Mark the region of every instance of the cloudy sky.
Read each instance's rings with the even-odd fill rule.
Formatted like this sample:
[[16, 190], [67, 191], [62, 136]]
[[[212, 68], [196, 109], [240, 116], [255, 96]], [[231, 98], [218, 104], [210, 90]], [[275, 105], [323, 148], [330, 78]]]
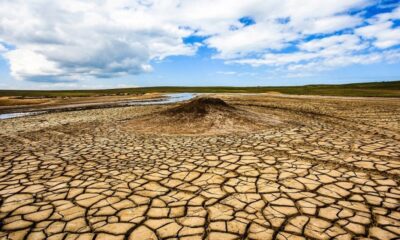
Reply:
[[39, 89], [96, 88], [167, 85], [292, 85], [392, 80], [400, 80], [400, 2], [396, 0], [188, 0], [95, 0], [91, 1], [77, 0], [0, 0], [0, 89], [14, 88]]

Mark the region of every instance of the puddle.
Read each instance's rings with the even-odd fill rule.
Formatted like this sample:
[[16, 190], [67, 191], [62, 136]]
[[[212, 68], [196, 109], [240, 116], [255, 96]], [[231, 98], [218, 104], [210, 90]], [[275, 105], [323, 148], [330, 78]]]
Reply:
[[196, 94], [190, 93], [179, 93], [175, 94], [165, 94], [166, 97], [164, 98], [159, 99], [141, 100], [133, 100], [126, 102], [125, 102], [120, 105], [141, 105], [160, 104], [166, 104], [179, 102], [189, 100], [196, 96]]
[[22, 117], [26, 116], [30, 116], [40, 114], [46, 112], [44, 111], [39, 111], [35, 112], [24, 112], [14, 113], [0, 114], [0, 120], [12, 118]]

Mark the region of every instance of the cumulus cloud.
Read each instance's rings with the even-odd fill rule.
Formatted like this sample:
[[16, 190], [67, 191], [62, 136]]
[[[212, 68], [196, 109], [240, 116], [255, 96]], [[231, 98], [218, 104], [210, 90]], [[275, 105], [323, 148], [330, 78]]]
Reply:
[[[366, 17], [364, 9], [379, 3], [375, 0], [303, 0], [250, 0], [246, 1], [236, 0], [113, 0], [91, 1], [70, 0], [66, 1], [44, 0], [27, 1], [21, 0], [0, 0], [0, 40], [13, 48], [7, 49], [0, 44], [0, 53], [9, 61], [11, 74], [17, 79], [40, 81], [67, 81], [91, 78], [109, 78], [132, 74], [146, 73], [152, 70], [151, 63], [175, 55], [194, 55], [201, 45], [217, 51], [213, 57], [227, 62], [260, 66], [265, 65], [291, 71], [297, 71], [318, 66], [319, 69], [336, 67], [351, 64], [360, 64], [379, 61], [396, 58], [397, 52], [391, 48], [400, 45], [400, 29], [396, 22], [400, 16], [400, 7], [388, 12]], [[203, 37], [205, 41], [194, 43], [183, 40], [194, 35]]]
[[61, 70], [59, 68], [57, 63], [47, 60], [46, 57], [33, 51], [25, 49], [18, 49], [9, 52], [5, 54], [6, 58], [11, 62], [11, 73], [18, 79], [22, 79], [25, 77], [33, 76], [37, 76], [44, 75], [42, 76], [53, 75], [57, 75], [61, 74]]
[[15, 1], [0, 1], [0, 40], [15, 46], [14, 50], [8, 51], [4, 56], [10, 63], [12, 75], [17, 79], [52, 79], [56, 81], [61, 81], [91, 77], [105, 78], [147, 72], [152, 69], [149, 62], [154, 59], [161, 59], [173, 55], [191, 55], [195, 53], [197, 46], [183, 43], [182, 37], [188, 36], [191, 32], [171, 23], [163, 23], [161, 18], [152, 18], [151, 7], [141, 2], [115, 1], [99, 1], [87, 2], [74, 0], [68, 1], [22, 1]]

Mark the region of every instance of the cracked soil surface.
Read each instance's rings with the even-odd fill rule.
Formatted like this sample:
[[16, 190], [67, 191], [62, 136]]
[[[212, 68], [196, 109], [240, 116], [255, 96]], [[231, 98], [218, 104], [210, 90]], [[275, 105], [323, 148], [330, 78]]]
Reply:
[[307, 97], [255, 95], [218, 95], [240, 111], [247, 111], [281, 123], [250, 132], [230, 132], [226, 134], [175, 134], [171, 135], [138, 131], [128, 127], [132, 119], [161, 112], [174, 106], [141, 106], [46, 114], [38, 116], [0, 121], [0, 239], [93, 239], [100, 240], [127, 239], [131, 240], [170, 239], [360, 239], [398, 239], [400, 232], [400, 101], [396, 99]]

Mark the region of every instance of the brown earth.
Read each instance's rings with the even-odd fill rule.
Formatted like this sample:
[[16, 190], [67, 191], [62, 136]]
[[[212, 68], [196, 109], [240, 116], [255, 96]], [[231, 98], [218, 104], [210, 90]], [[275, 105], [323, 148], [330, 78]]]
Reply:
[[153, 113], [135, 118], [126, 123], [126, 129], [132, 131], [154, 134], [197, 134], [195, 135], [223, 134], [237, 132], [250, 132], [268, 128], [282, 123], [276, 118], [263, 114], [249, 111], [239, 107], [234, 107], [228, 104], [224, 101], [218, 98], [206, 97], [200, 97], [189, 102]]
[[[255, 94], [251, 95], [224, 94], [207, 96], [223, 99], [224, 103], [219, 100], [160, 106], [138, 106], [55, 113], [0, 121], [0, 240], [17, 239], [87, 239], [96, 240], [205, 239], [214, 240], [237, 239], [283, 240], [292, 239], [399, 239], [400, 232], [400, 101], [396, 99], [295, 96]], [[184, 128], [178, 120], [185, 117], [207, 132], [204, 118], [220, 116], [226, 122], [229, 118], [260, 119], [266, 121], [266, 125], [250, 131], [227, 131], [222, 134], [180, 134], [155, 134], [150, 131], [139, 131], [130, 125], [139, 118], [152, 124], [157, 122], [149, 116], [162, 117], [163, 121]], [[271, 124], [269, 119], [275, 119], [279, 124]], [[231, 126], [241, 126], [242, 122], [238, 121]]]

